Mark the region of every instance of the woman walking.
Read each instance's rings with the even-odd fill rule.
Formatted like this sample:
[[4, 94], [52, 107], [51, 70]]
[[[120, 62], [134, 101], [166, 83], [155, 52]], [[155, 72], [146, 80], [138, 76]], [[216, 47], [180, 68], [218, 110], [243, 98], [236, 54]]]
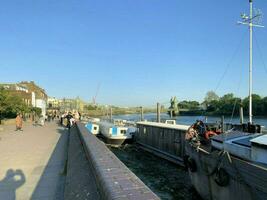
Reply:
[[18, 113], [15, 122], [16, 120], [16, 131], [18, 131], [18, 130], [22, 131], [22, 115], [19, 113]]

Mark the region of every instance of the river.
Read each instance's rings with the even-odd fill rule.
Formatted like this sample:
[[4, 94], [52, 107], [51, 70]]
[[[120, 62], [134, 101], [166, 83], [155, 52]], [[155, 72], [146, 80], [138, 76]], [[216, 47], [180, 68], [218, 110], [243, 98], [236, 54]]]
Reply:
[[[205, 116], [179, 116], [172, 118], [175, 119], [177, 124], [192, 125], [196, 120], [200, 120], [205, 121]], [[114, 116], [114, 118], [119, 119], [123, 119], [131, 121], [139, 121], [140, 119], [140, 114], [131, 114], [127, 115], [118, 115]], [[267, 127], [267, 117], [254, 117], [253, 119], [254, 123], [259, 124], [263, 126]], [[150, 121], [156, 121], [157, 115], [156, 117], [156, 113], [148, 113], [144, 114], [144, 119]], [[239, 118], [235, 117], [232, 120], [231, 117], [225, 117], [225, 123], [240, 123], [240, 122]], [[222, 120], [219, 118], [221, 117], [210, 116], [207, 117], [208, 122], [214, 122]], [[167, 119], [170, 119], [169, 115], [164, 113], [162, 113], [161, 116], [161, 120], [164, 121]], [[244, 122], [248, 122], [248, 118], [244, 117]]]

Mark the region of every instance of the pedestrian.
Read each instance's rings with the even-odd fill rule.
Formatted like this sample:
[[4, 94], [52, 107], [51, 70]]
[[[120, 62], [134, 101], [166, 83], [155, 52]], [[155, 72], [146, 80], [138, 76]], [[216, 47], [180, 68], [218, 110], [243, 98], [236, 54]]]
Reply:
[[18, 112], [16, 119], [15, 118], [16, 126], [16, 131], [20, 130], [21, 132], [22, 130], [22, 115], [19, 113]]
[[73, 116], [71, 112], [69, 112], [65, 117], [67, 120], [67, 127], [70, 129], [72, 125], [72, 122]]
[[39, 122], [40, 126], [44, 126], [45, 122], [45, 119], [43, 115], [42, 114], [39, 120]]
[[78, 111], [76, 111], [75, 114], [75, 121], [79, 121], [80, 119], [80, 115]]

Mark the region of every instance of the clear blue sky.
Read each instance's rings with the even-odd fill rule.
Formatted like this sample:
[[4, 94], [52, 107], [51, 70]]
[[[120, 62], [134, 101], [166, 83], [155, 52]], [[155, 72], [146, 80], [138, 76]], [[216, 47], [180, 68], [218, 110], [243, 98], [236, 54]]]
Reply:
[[[79, 96], [88, 102], [95, 95], [97, 84], [102, 84], [96, 101], [100, 103], [120, 105], [153, 105], [157, 102], [166, 102], [172, 96], [176, 95], [180, 101], [184, 99], [202, 101], [207, 91], [215, 90], [217, 83], [238, 46], [241, 40], [241, 45], [220, 86], [216, 92], [220, 95], [230, 92], [242, 97], [247, 96], [248, 32], [247, 27], [237, 26], [236, 22], [240, 17], [240, 12], [248, 12], [248, 0], [226, 0], [222, 1], [206, 0], [201, 1], [191, 0], [182, 1], [178, 0], [82, 0], [10, 0], [1, 2], [0, 13], [0, 82], [17, 82], [23, 80], [33, 80], [45, 89], [49, 96], [62, 97], [74, 97]], [[254, 92], [267, 97], [267, 73], [263, 66], [260, 54], [255, 43], [255, 66], [254, 75], [255, 81]], [[260, 44], [262, 56], [267, 66], [267, 28], [255, 30], [256, 37]], [[267, 0], [255, 0], [255, 6], [267, 14]], [[238, 91], [238, 83], [242, 75], [241, 88]]]

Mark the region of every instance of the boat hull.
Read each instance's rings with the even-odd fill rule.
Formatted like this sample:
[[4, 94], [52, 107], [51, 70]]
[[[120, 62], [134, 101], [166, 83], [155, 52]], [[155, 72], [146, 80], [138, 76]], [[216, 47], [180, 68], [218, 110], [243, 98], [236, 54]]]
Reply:
[[227, 199], [230, 200], [243, 199], [250, 200], [255, 199], [259, 200], [267, 199], [267, 167], [242, 160], [236, 157], [231, 156], [231, 159], [228, 158], [227, 153], [222, 156], [218, 156], [219, 151], [214, 151], [210, 154], [200, 151], [198, 151], [187, 142], [185, 146], [186, 150], [186, 154], [190, 159], [192, 166], [192, 159], [195, 166], [195, 171], [189, 168], [189, 174], [192, 184], [203, 199], [211, 200], [214, 199], [219, 200], [223, 200]]
[[104, 123], [100, 123], [100, 132], [104, 142], [109, 145], [115, 146], [119, 146], [122, 145], [127, 142], [131, 142], [133, 138], [133, 133], [131, 128], [127, 127], [119, 126], [115, 126], [115, 125], [111, 123], [103, 122]]
[[113, 146], [117, 146], [115, 147], [119, 146], [129, 143], [133, 142], [132, 141], [132, 139], [126, 138], [122, 139], [110, 138], [104, 137], [104, 142], [109, 145]]

